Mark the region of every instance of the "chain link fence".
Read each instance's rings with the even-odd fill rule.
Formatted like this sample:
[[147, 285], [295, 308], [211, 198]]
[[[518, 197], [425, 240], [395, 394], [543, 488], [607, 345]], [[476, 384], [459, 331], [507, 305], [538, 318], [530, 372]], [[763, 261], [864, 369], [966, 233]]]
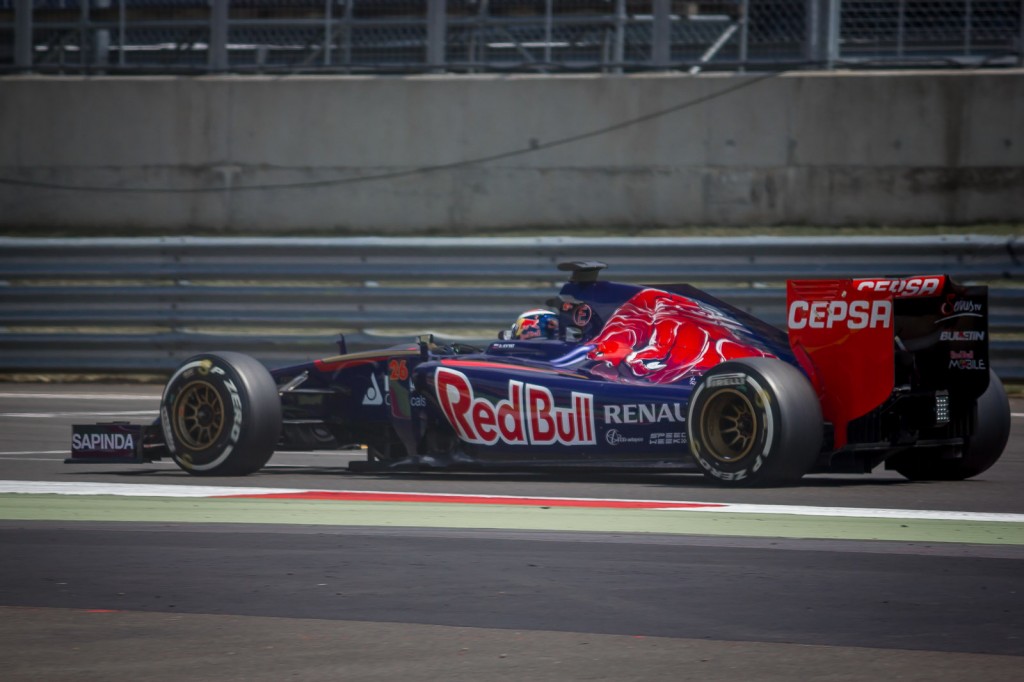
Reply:
[[842, 13], [841, 55], [847, 60], [890, 61], [923, 60], [927, 61], [980, 62], [1014, 56], [1019, 58], [1021, 37], [1021, 4], [996, 0], [953, 0], [917, 1], [845, 0]]
[[646, 70], [760, 70], [860, 66], [1021, 66], [1023, 0], [506, 0], [41, 0], [0, 0], [0, 71], [51, 73], [335, 73], [628, 72]]

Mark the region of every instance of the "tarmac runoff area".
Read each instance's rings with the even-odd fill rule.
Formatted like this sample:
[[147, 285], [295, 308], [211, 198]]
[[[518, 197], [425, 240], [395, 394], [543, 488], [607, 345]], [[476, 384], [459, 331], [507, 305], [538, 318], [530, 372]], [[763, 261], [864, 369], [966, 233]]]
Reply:
[[700, 682], [899, 679], [923, 682], [1020, 679], [1019, 560], [1024, 557], [1024, 514], [555, 497], [532, 497], [83, 482], [0, 481], [0, 530], [12, 561], [0, 566], [8, 589], [0, 614], [0, 667], [10, 681], [144, 678], [156, 682], [186, 679], [427, 681], [695, 680]]
[[834, 540], [877, 540], [919, 543], [949, 543], [1024, 546], [1024, 514], [715, 503], [678, 501], [437, 494], [172, 485], [0, 481], [0, 519], [11, 521], [80, 521], [103, 522], [273, 524], [299, 525], [617, 533]]

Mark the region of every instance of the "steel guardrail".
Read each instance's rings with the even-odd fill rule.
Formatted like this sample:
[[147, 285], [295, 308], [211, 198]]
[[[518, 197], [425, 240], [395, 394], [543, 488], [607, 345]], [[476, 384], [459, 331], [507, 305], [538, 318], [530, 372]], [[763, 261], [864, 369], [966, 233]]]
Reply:
[[249, 353], [273, 366], [333, 354], [337, 332], [343, 332], [352, 351], [410, 341], [424, 331], [452, 339], [487, 341], [525, 309], [545, 305], [564, 279], [556, 264], [570, 260], [600, 260], [609, 264], [606, 278], [647, 283], [690, 282], [771, 323], [784, 326], [785, 279], [946, 273], [961, 281], [989, 284], [991, 349], [993, 368], [1009, 381], [1024, 381], [1024, 238], [975, 235], [924, 237], [591, 238], [587, 237], [463, 238], [258, 238], [180, 237], [65, 239], [0, 238], [0, 373], [168, 372], [196, 351], [229, 348]]

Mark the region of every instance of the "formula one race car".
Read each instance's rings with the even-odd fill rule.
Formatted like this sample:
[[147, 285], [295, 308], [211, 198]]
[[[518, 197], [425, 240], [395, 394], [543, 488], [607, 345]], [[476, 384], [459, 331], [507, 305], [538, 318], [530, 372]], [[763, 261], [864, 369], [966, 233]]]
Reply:
[[689, 285], [645, 286], [599, 281], [600, 262], [574, 262], [559, 266], [572, 274], [548, 310], [533, 311], [486, 349], [438, 344], [428, 336], [411, 345], [364, 353], [343, 354], [270, 371], [248, 356], [230, 352], [204, 353], [187, 360], [166, 383], [158, 421], [147, 427], [118, 424], [75, 426], [72, 461], [148, 461], [169, 456], [184, 470], [194, 475], [246, 475], [262, 468], [275, 450], [304, 450], [366, 445], [367, 460], [349, 465], [356, 470], [531, 468], [649, 469], [698, 472], [729, 486], [790, 484], [808, 472], [869, 472], [881, 463], [911, 479], [965, 479], [987, 470], [1003, 452], [1010, 429], [1009, 405], [1001, 383], [989, 368], [986, 286], [961, 286], [944, 275], [788, 282], [788, 334]]

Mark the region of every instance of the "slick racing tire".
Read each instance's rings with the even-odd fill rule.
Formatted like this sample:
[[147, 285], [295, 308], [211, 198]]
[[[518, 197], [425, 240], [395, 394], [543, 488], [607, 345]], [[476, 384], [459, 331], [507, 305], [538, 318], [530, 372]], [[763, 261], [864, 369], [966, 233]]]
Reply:
[[167, 446], [178, 466], [190, 474], [201, 476], [243, 476], [257, 471], [266, 464], [273, 452], [281, 431], [281, 406], [274, 380], [264, 366], [249, 356], [231, 352], [199, 354], [187, 360], [174, 374], [165, 387], [161, 403], [161, 424]]
[[768, 486], [794, 483], [812, 468], [821, 450], [824, 426], [819, 399], [808, 379], [796, 368], [780, 360], [768, 358], [748, 358], [721, 363], [705, 373], [692, 394], [688, 414], [690, 451], [704, 475], [711, 480], [730, 486]]
[[1008, 441], [1011, 425], [1010, 407], [1005, 390], [998, 376], [990, 370], [989, 386], [976, 402], [975, 428], [973, 434], [967, 438], [960, 457], [941, 457], [943, 453], [911, 452], [895, 460], [891, 467], [910, 480], [962, 480], [981, 474], [995, 464], [1003, 452]]

